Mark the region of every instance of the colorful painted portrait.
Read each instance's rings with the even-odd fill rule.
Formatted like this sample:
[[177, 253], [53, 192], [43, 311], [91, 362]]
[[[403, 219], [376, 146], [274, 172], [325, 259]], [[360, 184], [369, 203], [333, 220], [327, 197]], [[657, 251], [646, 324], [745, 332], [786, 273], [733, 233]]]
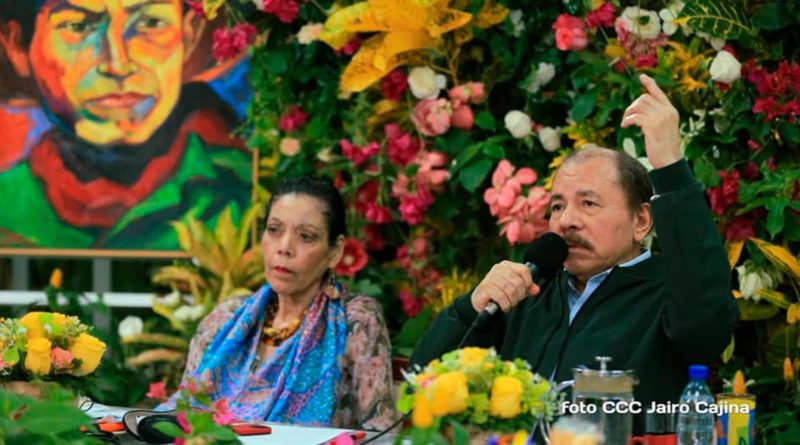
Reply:
[[222, 66], [215, 65], [209, 45], [210, 26], [180, 0], [0, 0], [0, 203], [0, 248], [178, 250], [177, 236], [170, 223], [192, 216], [212, 225], [226, 207], [232, 207], [235, 218], [248, 207], [251, 193], [251, 158], [242, 140], [232, 136], [245, 114], [249, 93], [247, 59], [235, 59]]

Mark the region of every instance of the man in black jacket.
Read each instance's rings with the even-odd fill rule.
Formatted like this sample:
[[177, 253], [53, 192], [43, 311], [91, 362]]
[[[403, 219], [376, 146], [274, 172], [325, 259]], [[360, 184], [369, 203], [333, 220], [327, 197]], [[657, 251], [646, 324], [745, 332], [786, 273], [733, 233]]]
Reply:
[[[640, 380], [634, 395], [646, 408], [652, 402], [676, 401], [687, 381], [688, 365], [714, 363], [730, 340], [739, 313], [730, 289], [730, 271], [725, 253], [704, 198], [702, 185], [692, 176], [679, 145], [678, 113], [652, 78], [642, 74], [640, 79], [647, 91], [627, 108], [621, 126], [639, 125], [644, 135], [648, 159], [655, 169], [649, 175], [639, 162], [622, 152], [597, 148], [581, 150], [566, 160], [557, 173], [552, 188], [550, 229], [565, 238], [570, 250], [562, 272], [542, 288], [533, 282], [526, 265], [505, 261], [496, 264], [471, 294], [464, 295], [442, 312], [414, 352], [412, 363], [424, 364], [457, 346], [480, 311], [492, 300], [504, 311], [475, 330], [465, 344], [496, 348], [504, 359], [519, 357], [527, 360], [538, 374], [560, 381], [572, 378], [572, 369], [580, 365], [595, 367], [595, 356], [611, 356], [613, 369], [634, 369]], [[655, 223], [662, 252], [653, 255], [641, 243]]]

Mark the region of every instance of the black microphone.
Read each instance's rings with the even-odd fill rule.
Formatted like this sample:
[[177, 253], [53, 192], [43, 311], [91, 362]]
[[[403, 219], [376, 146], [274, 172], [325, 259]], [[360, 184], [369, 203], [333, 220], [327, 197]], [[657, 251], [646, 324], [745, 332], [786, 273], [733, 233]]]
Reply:
[[[536, 282], [554, 277], [562, 267], [568, 255], [568, 246], [562, 237], [553, 232], [547, 232], [531, 243], [524, 256], [525, 265], [529, 268], [533, 281]], [[491, 300], [480, 313], [477, 319], [485, 319], [496, 313], [500, 308], [498, 304]]]

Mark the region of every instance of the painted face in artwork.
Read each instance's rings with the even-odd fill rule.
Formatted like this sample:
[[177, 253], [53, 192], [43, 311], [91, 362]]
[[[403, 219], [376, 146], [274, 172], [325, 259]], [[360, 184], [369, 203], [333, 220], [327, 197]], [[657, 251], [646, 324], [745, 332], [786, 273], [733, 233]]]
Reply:
[[183, 28], [182, 0], [47, 0], [39, 11], [29, 51], [30, 66], [39, 89], [50, 110], [67, 125], [73, 127], [79, 138], [98, 146], [117, 144], [139, 144], [144, 142], [162, 125], [177, 103], [180, 93], [185, 46]]

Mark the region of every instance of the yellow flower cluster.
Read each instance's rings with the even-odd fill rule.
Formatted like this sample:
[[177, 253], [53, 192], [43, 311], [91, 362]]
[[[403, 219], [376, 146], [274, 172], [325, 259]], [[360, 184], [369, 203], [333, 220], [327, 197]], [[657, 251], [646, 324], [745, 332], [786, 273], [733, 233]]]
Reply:
[[3, 321], [0, 327], [0, 350], [3, 366], [0, 366], [0, 372], [10, 373], [16, 365], [21, 362], [24, 370], [33, 375], [44, 376], [55, 374], [68, 374], [76, 376], [84, 376], [94, 371], [98, 367], [107, 346], [97, 338], [87, 333], [89, 327], [83, 324], [75, 317], [69, 317], [59, 313], [39, 312], [30, 312], [18, 320], [11, 319]]
[[513, 362], [500, 360], [493, 349], [468, 347], [444, 355], [441, 359], [432, 361], [414, 380], [412, 393], [402, 390], [399, 404], [401, 411], [413, 410], [411, 419], [414, 428], [428, 428], [439, 424], [436, 420], [449, 416], [480, 425], [492, 417], [495, 423], [518, 419], [522, 414], [529, 417], [523, 421], [528, 423], [537, 416], [548, 417], [557, 407], [555, 395], [550, 392], [548, 383], [531, 372], [529, 365], [519, 359]]

